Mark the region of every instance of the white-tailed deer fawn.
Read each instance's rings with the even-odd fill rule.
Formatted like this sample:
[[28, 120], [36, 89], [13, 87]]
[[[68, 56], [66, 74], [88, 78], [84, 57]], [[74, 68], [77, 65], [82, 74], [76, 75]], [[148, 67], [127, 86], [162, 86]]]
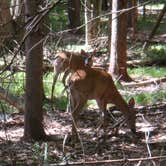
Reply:
[[88, 53], [83, 50], [81, 50], [81, 53], [74, 53], [65, 51], [57, 53], [53, 62], [54, 72], [54, 77], [52, 86], [51, 99], [53, 99], [53, 94], [55, 85], [58, 77], [61, 72], [64, 72], [64, 77], [63, 75], [62, 81], [65, 87], [65, 85], [66, 79], [69, 73], [74, 71], [78, 69], [83, 69], [88, 66], [92, 66], [93, 62], [92, 61], [93, 55], [95, 54], [95, 50], [94, 52]]
[[[134, 109], [134, 105], [135, 103], [133, 98], [131, 99], [130, 100], [128, 104], [126, 102], [118, 91], [114, 83], [110, 74], [103, 70], [88, 67], [82, 70], [78, 70], [72, 74], [69, 84], [71, 95], [72, 114], [74, 119], [77, 120], [78, 116], [81, 111], [87, 100], [95, 99], [98, 105], [100, 110], [102, 111], [103, 119], [103, 128], [105, 129], [107, 125], [107, 115], [108, 113], [106, 109], [107, 104], [110, 103], [115, 104], [120, 110], [124, 115], [127, 121], [127, 123], [132, 132], [136, 132], [135, 122], [136, 120], [136, 113]], [[74, 125], [73, 123], [72, 130], [72, 135], [76, 135], [76, 130]]]

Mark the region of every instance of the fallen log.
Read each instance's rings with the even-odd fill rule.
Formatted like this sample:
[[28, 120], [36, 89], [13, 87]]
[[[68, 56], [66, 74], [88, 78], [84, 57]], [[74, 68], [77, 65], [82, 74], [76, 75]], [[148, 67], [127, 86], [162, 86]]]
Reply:
[[145, 81], [140, 82], [136, 82], [132, 83], [134, 82], [130, 83], [122, 83], [123, 86], [128, 87], [142, 86], [146, 86], [150, 84], [157, 84], [161, 83], [166, 82], [166, 77], [161, 77], [163, 78], [159, 78]]

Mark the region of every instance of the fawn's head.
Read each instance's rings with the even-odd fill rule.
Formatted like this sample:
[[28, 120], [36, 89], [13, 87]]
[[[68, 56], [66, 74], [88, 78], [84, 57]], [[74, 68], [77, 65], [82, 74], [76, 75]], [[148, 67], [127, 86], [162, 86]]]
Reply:
[[133, 133], [136, 133], [136, 114], [135, 107], [134, 109], [135, 103], [134, 98], [131, 98], [128, 103], [129, 109], [130, 112], [128, 113], [130, 114], [128, 120], [127, 118], [128, 124], [130, 128]]
[[85, 52], [82, 48], [81, 51], [81, 57], [82, 55], [85, 59], [85, 66], [92, 66], [93, 62], [93, 58], [96, 52], [95, 50], [92, 52]]
[[60, 52], [58, 53], [57, 53], [53, 62], [54, 71], [55, 73], [59, 73], [59, 72], [64, 70], [66, 67], [67, 66], [66, 61], [68, 58], [65, 52]]

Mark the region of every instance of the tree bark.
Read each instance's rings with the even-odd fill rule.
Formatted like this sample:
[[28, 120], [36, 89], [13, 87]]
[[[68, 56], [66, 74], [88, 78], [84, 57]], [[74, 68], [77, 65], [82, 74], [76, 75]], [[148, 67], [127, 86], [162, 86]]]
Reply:
[[84, 33], [86, 33], [85, 37], [86, 45], [92, 45], [95, 40], [98, 36], [100, 31], [100, 18], [96, 18], [100, 15], [101, 12], [102, 2], [101, 0], [85, 0], [85, 22], [86, 28], [85, 26], [86, 32]]
[[136, 28], [137, 21], [138, 15], [138, 11], [136, 7], [137, 6], [137, 0], [128, 0], [128, 7], [130, 8], [134, 7], [136, 8], [133, 8], [133, 9], [129, 11], [128, 16], [128, 27], [132, 29], [132, 37], [135, 38]]
[[9, 41], [11, 38], [14, 32], [12, 21], [12, 17], [10, 13], [10, 8], [8, 3], [7, 0], [1, 0], [0, 3], [0, 48], [2, 48], [5, 44], [5, 42]]
[[11, 7], [12, 5], [11, 12], [13, 21], [14, 29], [16, 33], [15, 36], [17, 41], [20, 41], [23, 37], [24, 32], [24, 28], [22, 28], [24, 24], [24, 5], [23, 0], [11, 0]]
[[127, 17], [126, 13], [119, 13], [116, 11], [120, 10], [125, 9], [127, 5], [127, 1], [123, 0], [119, 1], [117, 0], [113, 0], [112, 3], [112, 8], [113, 12], [112, 17], [112, 22], [111, 31], [112, 29], [111, 36], [111, 40], [110, 53], [111, 51], [110, 60], [109, 71], [112, 75], [114, 77], [124, 81], [130, 81], [132, 80], [129, 76], [127, 72], [127, 63], [126, 65], [127, 57], [127, 44], [126, 40], [127, 32]]
[[72, 32], [80, 33], [81, 32], [80, 30], [76, 30], [75, 28], [79, 27], [81, 24], [81, 15], [80, 17], [81, 11], [81, 4], [80, 0], [68, 0], [68, 8], [69, 24], [69, 28], [74, 29], [73, 31]]
[[143, 47], [143, 49], [146, 49], [148, 45], [148, 42], [152, 39], [155, 34], [155, 33], [157, 30], [163, 17], [164, 17], [164, 15], [166, 12], [166, 4], [165, 4], [160, 14], [159, 15], [155, 25], [152, 30], [148, 37], [148, 39], [145, 43]]
[[[42, 37], [40, 26], [39, 24], [38, 26], [31, 30], [31, 31], [25, 42], [26, 65], [26, 85], [25, 106], [25, 117], [24, 134], [24, 138], [27, 139], [41, 140], [46, 139], [46, 135], [43, 126], [43, 121], [42, 100], [43, 96], [42, 85], [42, 70], [43, 50], [43, 46], [41, 41]], [[31, 24], [30, 19], [37, 14], [38, 8], [39, 10], [38, 5], [39, 5], [41, 1], [31, 0], [25, 0], [25, 11], [27, 18], [25, 20], [30, 21], [29, 24]], [[30, 29], [26, 28], [26, 32]]]
[[92, 23], [88, 21], [91, 19], [91, 1], [89, 0], [85, 0], [85, 45], [89, 46], [91, 41], [91, 34], [90, 30], [92, 25], [90, 24]]

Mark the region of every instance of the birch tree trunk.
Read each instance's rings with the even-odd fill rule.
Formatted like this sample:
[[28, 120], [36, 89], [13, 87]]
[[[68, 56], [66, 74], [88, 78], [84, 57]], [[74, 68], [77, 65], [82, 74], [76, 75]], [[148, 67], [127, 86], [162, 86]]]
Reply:
[[127, 1], [123, 0], [120, 1], [116, 0], [112, 0], [112, 10], [113, 12], [112, 17], [111, 36], [110, 53], [111, 51], [110, 60], [109, 71], [112, 75], [114, 77], [124, 81], [130, 81], [132, 80], [129, 76], [127, 72], [127, 67], [126, 63], [127, 59], [127, 45], [126, 41], [127, 31], [127, 17], [126, 13], [119, 13], [118, 10], [120, 10], [125, 9], [127, 5]]

